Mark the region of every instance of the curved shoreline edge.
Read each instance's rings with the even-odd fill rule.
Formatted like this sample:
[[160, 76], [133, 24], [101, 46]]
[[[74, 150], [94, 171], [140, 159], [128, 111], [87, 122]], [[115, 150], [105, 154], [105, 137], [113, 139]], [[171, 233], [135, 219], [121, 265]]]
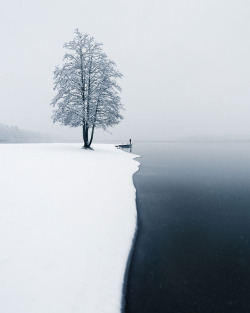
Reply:
[[[124, 274], [122, 290], [121, 307], [120, 313], [125, 313], [126, 307], [126, 302], [128, 291], [128, 279], [132, 260], [135, 247], [139, 230], [139, 218], [137, 200], [137, 191], [135, 186], [134, 177], [140, 170], [141, 163], [139, 161], [138, 170], [133, 174], [132, 179], [135, 190], [135, 196], [136, 216], [136, 222], [134, 234], [131, 244], [131, 247], [129, 252], [125, 270]], [[141, 156], [137, 156], [132, 160], [135, 160], [141, 158]]]

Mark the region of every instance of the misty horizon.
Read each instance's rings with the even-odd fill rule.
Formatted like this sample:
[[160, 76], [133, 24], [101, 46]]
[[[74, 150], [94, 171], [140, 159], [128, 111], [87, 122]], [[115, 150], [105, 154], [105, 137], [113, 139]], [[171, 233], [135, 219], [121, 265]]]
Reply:
[[[52, 111], [50, 104], [54, 95], [53, 86], [53, 69], [61, 63], [65, 52], [62, 45], [73, 38], [73, 33], [76, 28], [93, 36], [97, 42], [102, 42], [104, 51], [116, 63], [118, 68], [124, 76], [120, 83], [122, 88], [121, 99], [125, 107], [123, 122], [106, 132], [100, 130], [96, 131], [95, 141], [140, 140], [173, 140], [192, 137], [217, 137], [250, 138], [249, 94], [250, 46], [249, 38], [250, 22], [249, 18], [250, 4], [245, 0], [238, 3], [234, 1], [191, 1], [183, 0], [177, 3], [170, 1], [141, 1], [133, 2], [111, 1], [104, 3], [99, 0], [82, 2], [78, 0], [74, 0], [70, 3], [62, 1], [59, 6], [55, 3], [28, 0], [22, 1], [15, 0], [9, 3], [5, 2], [0, 5], [3, 15], [0, 29], [3, 49], [1, 51], [1, 86], [0, 123], [35, 132], [44, 133], [67, 140], [82, 141], [81, 129], [74, 129], [54, 124], [51, 119]], [[83, 17], [82, 12], [87, 12]]]

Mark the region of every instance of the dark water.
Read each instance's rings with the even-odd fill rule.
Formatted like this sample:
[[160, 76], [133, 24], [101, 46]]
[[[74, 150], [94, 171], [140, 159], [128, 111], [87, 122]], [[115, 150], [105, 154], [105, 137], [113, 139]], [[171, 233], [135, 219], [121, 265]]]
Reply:
[[137, 191], [137, 203], [139, 223], [139, 229], [128, 277], [128, 284], [125, 302], [125, 313], [155, 313], [159, 312], [174, 313], [250, 313], [250, 143], [142, 143], [135, 143], [133, 152], [142, 155], [140, 171], [133, 177]]

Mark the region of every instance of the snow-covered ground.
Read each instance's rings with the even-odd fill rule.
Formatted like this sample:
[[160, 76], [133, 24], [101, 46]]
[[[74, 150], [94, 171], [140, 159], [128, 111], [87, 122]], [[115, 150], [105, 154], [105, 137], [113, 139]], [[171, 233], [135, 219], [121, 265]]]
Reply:
[[131, 176], [138, 170], [139, 163], [133, 159], [135, 155], [125, 153], [110, 145], [94, 145], [94, 151], [80, 149], [82, 144], [7, 144], [0, 146], [0, 305], [0, 312], [7, 313], [104, 313], [116, 313], [120, 312], [123, 278], [127, 259], [136, 224], [135, 190]]

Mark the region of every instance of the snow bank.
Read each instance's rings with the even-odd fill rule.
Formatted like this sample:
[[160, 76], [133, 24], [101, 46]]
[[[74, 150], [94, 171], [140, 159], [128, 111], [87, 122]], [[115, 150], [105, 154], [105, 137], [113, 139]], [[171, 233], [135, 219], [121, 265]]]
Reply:
[[0, 179], [0, 312], [11, 313], [80, 313], [101, 312], [114, 313], [120, 312], [123, 277], [136, 223], [135, 189], [131, 177], [138, 169], [138, 162], [133, 160], [135, 156], [116, 149], [113, 145], [94, 145], [94, 151], [81, 149], [81, 144], [19, 144], [17, 145], [0, 145], [0, 160], [1, 164]]

